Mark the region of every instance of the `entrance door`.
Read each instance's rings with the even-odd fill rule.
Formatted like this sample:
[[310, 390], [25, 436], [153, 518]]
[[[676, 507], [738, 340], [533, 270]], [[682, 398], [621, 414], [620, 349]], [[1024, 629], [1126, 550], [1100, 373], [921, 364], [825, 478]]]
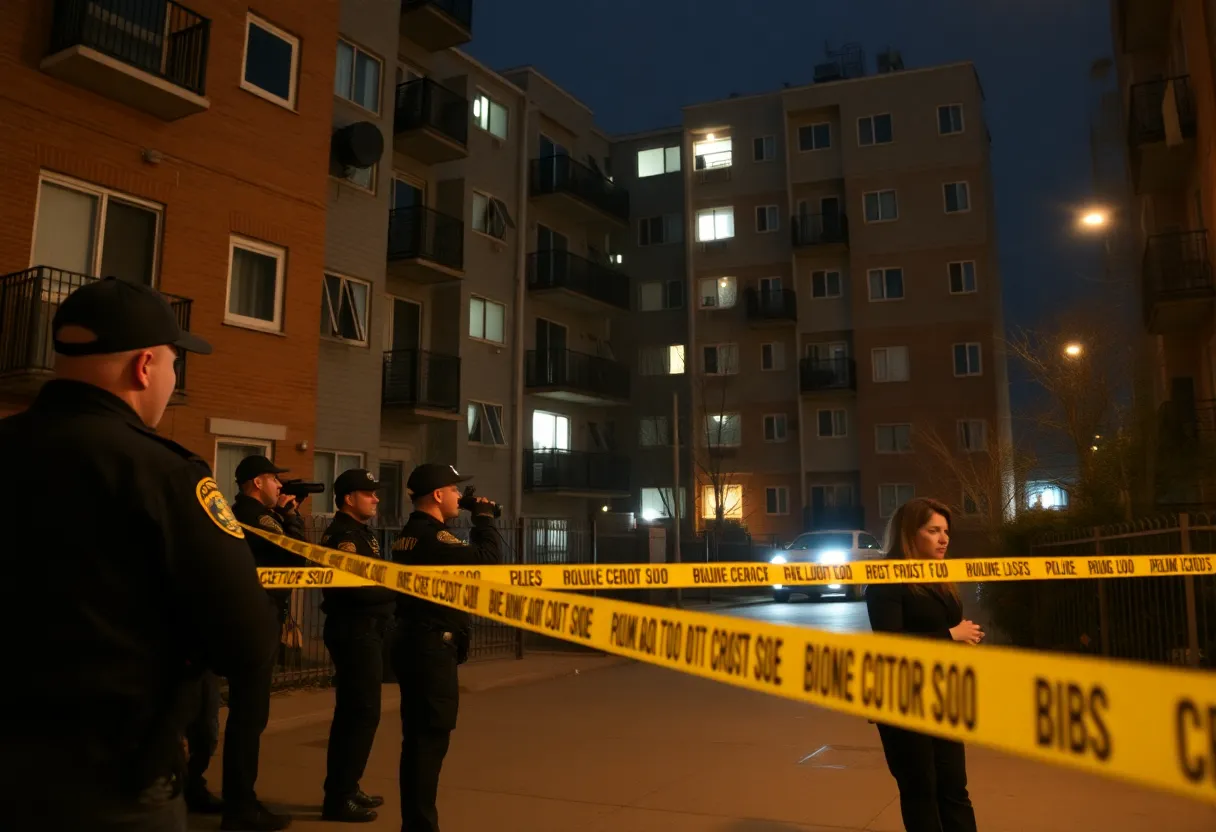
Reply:
[[385, 358], [383, 383], [385, 400], [395, 402], [418, 403], [426, 370], [423, 356], [419, 349], [421, 344], [421, 308], [418, 303], [392, 296], [390, 308], [390, 325], [388, 329], [388, 353]]
[[409, 300], [393, 297], [392, 302], [390, 340], [389, 349], [395, 352], [403, 350], [417, 350], [421, 344], [421, 306], [417, 303]]
[[537, 367], [540, 383], [553, 385], [567, 383], [567, 330], [565, 326], [537, 317], [536, 322], [536, 347]]
[[539, 141], [538, 166], [540, 170], [541, 185], [543, 190], [552, 190], [563, 184], [568, 177], [568, 171], [566, 165], [567, 149], [541, 133]]
[[842, 239], [841, 205], [839, 197], [822, 197], [820, 204], [823, 241], [828, 242]]
[[566, 285], [569, 268], [569, 258], [565, 255], [568, 251], [568, 241], [567, 237], [543, 225], [537, 225], [537, 257], [536, 264], [538, 285], [544, 287]]

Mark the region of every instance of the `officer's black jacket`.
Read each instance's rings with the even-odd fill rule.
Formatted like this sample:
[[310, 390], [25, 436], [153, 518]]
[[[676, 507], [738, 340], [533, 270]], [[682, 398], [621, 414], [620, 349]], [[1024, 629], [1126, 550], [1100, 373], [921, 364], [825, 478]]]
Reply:
[[[324, 588], [322, 609], [328, 616], [337, 613], [353, 613], [388, 618], [392, 616], [397, 593], [389, 588], [371, 586], [352, 588]], [[338, 512], [324, 532], [321, 545], [331, 548], [354, 553], [367, 557], [382, 558], [378, 540], [368, 526], [345, 512]]]
[[[306, 540], [303, 519], [296, 513], [280, 513], [268, 508], [256, 499], [246, 494], [239, 494], [233, 502], [232, 511], [239, 522], [276, 534], [284, 535], [302, 541]], [[262, 568], [274, 568], [278, 567], [299, 568], [310, 566], [310, 562], [257, 535], [250, 533], [246, 535], [256, 566]], [[281, 611], [285, 611], [290, 602], [291, 590], [286, 589], [267, 590]]]
[[[492, 565], [500, 562], [500, 538], [489, 515], [473, 515], [470, 542], [466, 544], [449, 531], [447, 526], [428, 514], [415, 511], [410, 516], [393, 546], [393, 560], [398, 563], [422, 566]], [[397, 617], [403, 621], [455, 632], [466, 631], [471, 628], [471, 616], [466, 612], [397, 593]]]
[[[201, 457], [150, 430], [124, 401], [100, 388], [71, 380], [48, 381], [28, 410], [0, 421], [0, 457], [8, 473], [0, 479], [0, 522], [11, 534], [0, 558], [0, 632], [4, 634], [5, 684], [0, 685], [0, 771], [33, 764], [27, 750], [52, 748], [86, 776], [138, 790], [179, 765], [191, 685], [205, 666], [226, 677], [251, 672], [273, 659], [278, 639], [273, 607], [260, 585], [245, 537]], [[60, 779], [62, 771], [46, 770], [46, 777]]]

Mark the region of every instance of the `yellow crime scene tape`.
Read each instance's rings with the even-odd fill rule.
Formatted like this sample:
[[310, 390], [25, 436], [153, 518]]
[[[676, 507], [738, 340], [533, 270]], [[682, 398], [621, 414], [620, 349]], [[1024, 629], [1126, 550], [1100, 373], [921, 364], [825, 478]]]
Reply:
[[[679, 589], [694, 588], [797, 586], [897, 583], [975, 582], [1203, 575], [1216, 574], [1216, 555], [1156, 555], [1152, 556], [1084, 556], [1053, 558], [984, 558], [935, 561], [869, 560], [841, 564], [773, 563], [561, 565], [509, 565], [474, 567], [415, 567], [420, 571], [437, 571], [512, 586], [559, 590]], [[355, 586], [368, 584], [350, 573], [322, 575], [315, 569], [260, 569], [264, 586]]]
[[246, 526], [247, 530], [312, 561], [406, 594], [530, 631], [681, 672], [870, 719], [1155, 788], [1216, 804], [1216, 673], [994, 647], [976, 648], [938, 640], [886, 634], [842, 634], [581, 595], [575, 596], [412, 567], [316, 546]]

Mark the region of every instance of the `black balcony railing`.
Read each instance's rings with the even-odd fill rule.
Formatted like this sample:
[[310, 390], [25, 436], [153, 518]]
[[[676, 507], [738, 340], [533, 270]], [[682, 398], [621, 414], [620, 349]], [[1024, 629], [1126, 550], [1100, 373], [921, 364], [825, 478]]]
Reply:
[[460, 375], [461, 361], [459, 357], [417, 349], [387, 350], [383, 355], [382, 376], [382, 402], [386, 405], [405, 405], [450, 412], [460, 412]]
[[431, 128], [463, 146], [467, 145], [469, 118], [469, 107], [467, 99], [428, 78], [420, 78], [398, 85], [396, 89], [396, 107], [394, 117], [394, 133], [400, 133], [416, 129]]
[[388, 260], [425, 259], [456, 270], [462, 270], [464, 263], [464, 226], [461, 220], [424, 207], [412, 207], [390, 210], [388, 245]]
[[599, 210], [622, 221], [629, 221], [629, 193], [609, 180], [603, 173], [577, 161], [568, 155], [555, 155], [532, 160], [531, 166], [531, 194], [536, 195], [566, 193], [576, 197], [592, 205]]
[[626, 311], [630, 310], [630, 286], [628, 276], [610, 267], [562, 250], [538, 251], [528, 256], [528, 289], [533, 290], [566, 289]]
[[524, 488], [530, 491], [572, 491], [626, 493], [630, 488], [630, 462], [628, 457], [614, 453], [547, 449], [530, 449], [525, 451]]
[[1196, 122], [1194, 98], [1189, 83], [1189, 75], [1136, 84], [1129, 89], [1128, 142], [1134, 148], [1144, 144], [1163, 142], [1167, 136], [1164, 108], [1167, 91], [1171, 86], [1180, 129], [1183, 137], [1194, 138], [1196, 131]]
[[[37, 266], [0, 277], [0, 376], [50, 372], [53, 368], [55, 357], [51, 325], [61, 302], [75, 290], [98, 279], [91, 276], [44, 266]], [[177, 318], [178, 325], [184, 330], [189, 331], [192, 300], [165, 294]], [[186, 354], [182, 352], [177, 362], [177, 391], [184, 391], [186, 386]]]
[[1154, 303], [1213, 295], [1214, 286], [1211, 264], [1209, 259], [1206, 230], [1155, 235], [1147, 238], [1142, 268], [1145, 313], [1150, 314]]
[[403, 12], [430, 6], [442, 11], [465, 29], [472, 32], [472, 24], [473, 4], [472, 0], [403, 0], [402, 6]]
[[88, 47], [201, 96], [205, 94], [206, 72], [209, 45], [210, 21], [193, 11], [170, 0], [56, 0], [51, 31], [50, 55], [75, 47]]
[[855, 389], [856, 380], [854, 359], [846, 357], [829, 359], [803, 358], [800, 362], [800, 389], [804, 392], [839, 389]]
[[609, 398], [627, 400], [630, 396], [630, 372], [626, 365], [609, 359], [568, 350], [528, 350], [525, 357], [525, 386], [530, 389], [556, 388]]
[[847, 217], [842, 212], [832, 214], [795, 214], [791, 219], [791, 232], [792, 244], [796, 247], [848, 243], [848, 228]]
[[864, 529], [864, 507], [858, 506], [806, 506], [804, 510], [804, 528], [809, 531], [815, 531], [833, 529], [839, 530], [850, 529]]
[[796, 291], [789, 289], [766, 289], [748, 288], [745, 292], [746, 312], [748, 319], [756, 321], [797, 321], [797, 304]]

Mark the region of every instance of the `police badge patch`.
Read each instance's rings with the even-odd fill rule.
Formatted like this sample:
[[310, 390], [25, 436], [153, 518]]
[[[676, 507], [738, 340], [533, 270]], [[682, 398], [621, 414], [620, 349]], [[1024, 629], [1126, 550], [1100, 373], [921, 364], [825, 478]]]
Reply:
[[281, 534], [283, 531], [281, 525], [268, 515], [263, 514], [258, 517], [258, 524], [273, 532]]
[[344, 552], [353, 553], [357, 553], [356, 545], [350, 541], [342, 541], [336, 548]]
[[243, 539], [245, 535], [218, 486], [212, 478], [208, 477], [199, 481], [196, 487], [196, 497], [214, 523], [222, 530], [234, 537]]
[[445, 530], [442, 530], [437, 533], [436, 539], [440, 542], [451, 545], [464, 545], [460, 539]]

